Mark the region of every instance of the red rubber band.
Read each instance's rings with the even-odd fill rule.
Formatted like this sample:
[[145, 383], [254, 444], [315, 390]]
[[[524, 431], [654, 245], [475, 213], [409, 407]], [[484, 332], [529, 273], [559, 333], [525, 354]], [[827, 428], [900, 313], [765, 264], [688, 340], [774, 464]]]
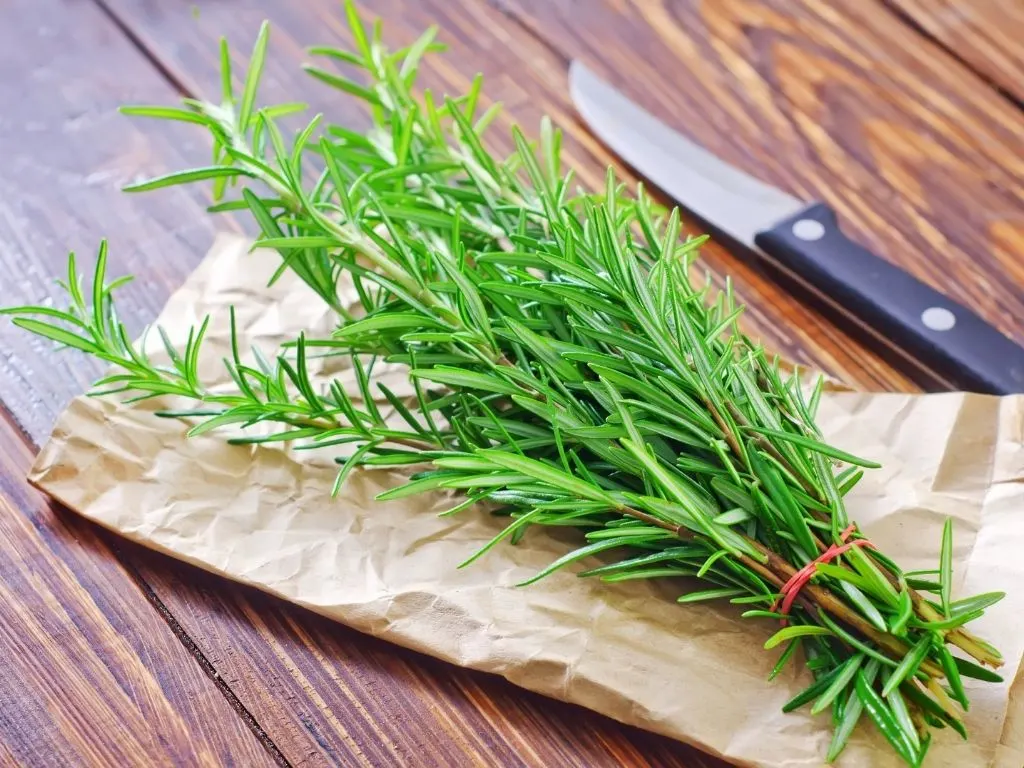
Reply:
[[[772, 606], [774, 612], [779, 606], [779, 600], [781, 600], [781, 613], [787, 616], [800, 591], [815, 575], [817, 563], [827, 563], [856, 546], [873, 547], [871, 543], [864, 538], [840, 545], [833, 544], [826, 551], [799, 570], [784, 584], [780, 591], [780, 596]], [[855, 526], [851, 524], [841, 535], [840, 539], [844, 542], [854, 530]], [[783, 627], [788, 624], [787, 619], [782, 619]]]

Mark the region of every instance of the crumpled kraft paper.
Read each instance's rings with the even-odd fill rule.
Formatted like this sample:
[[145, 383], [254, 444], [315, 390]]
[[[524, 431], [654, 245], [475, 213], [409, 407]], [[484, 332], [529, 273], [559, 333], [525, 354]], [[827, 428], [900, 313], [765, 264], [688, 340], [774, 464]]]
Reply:
[[[372, 497], [403, 479], [397, 472], [365, 471], [352, 476], [341, 498], [328, 498], [335, 471], [330, 458], [273, 447], [228, 446], [217, 434], [186, 439], [182, 423], [154, 416], [155, 404], [126, 407], [104, 399], [80, 397], [61, 415], [29, 476], [34, 484], [75, 511], [137, 542], [315, 610], [358, 630], [463, 666], [496, 673], [527, 689], [587, 707], [624, 722], [682, 740], [740, 765], [794, 768], [823, 765], [831, 730], [826, 717], [780, 713], [781, 705], [810, 680], [793, 669], [769, 684], [766, 678], [779, 652], [759, 648], [777, 626], [738, 618], [739, 608], [725, 604], [674, 605], [684, 586], [667, 582], [605, 584], [564, 571], [526, 588], [512, 586], [572, 547], [571, 532], [531, 531], [519, 546], [500, 546], [465, 570], [455, 567], [499, 530], [501, 522], [473, 509], [443, 520], [434, 514], [448, 505], [441, 495], [381, 503]], [[1004, 685], [972, 685], [966, 744], [948, 730], [938, 732], [927, 766], [1021, 768], [1024, 764], [1024, 684], [1018, 677], [1024, 637], [1024, 455], [1024, 398], [945, 394], [923, 396], [835, 392], [824, 397], [819, 421], [827, 437], [849, 451], [879, 460], [885, 468], [870, 472], [850, 497], [851, 514], [875, 542], [908, 569], [936, 567], [943, 519], [954, 517], [956, 595], [1005, 590], [1009, 596], [974, 626], [1006, 654]], [[289, 276], [267, 288], [279, 257], [263, 250], [248, 254], [248, 241], [223, 235], [200, 267], [170, 300], [158, 321], [177, 342], [208, 313], [213, 317], [203, 366], [209, 377], [228, 386], [219, 362], [227, 353], [228, 306], [235, 305], [242, 340], [269, 353], [301, 329], [329, 332], [330, 320], [305, 286]], [[866, 717], [839, 765], [884, 768], [900, 765]], [[378, 371], [397, 392], [409, 392], [402, 370]], [[154, 333], [146, 345], [159, 358], [159, 339]]]

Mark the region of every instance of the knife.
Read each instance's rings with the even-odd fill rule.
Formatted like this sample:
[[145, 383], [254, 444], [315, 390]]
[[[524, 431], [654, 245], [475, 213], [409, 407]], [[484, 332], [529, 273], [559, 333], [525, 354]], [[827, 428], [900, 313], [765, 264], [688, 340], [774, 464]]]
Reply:
[[999, 395], [1024, 392], [1024, 349], [967, 308], [935, 290], [843, 235], [834, 211], [824, 203], [803, 201], [745, 174], [673, 130], [613, 88], [579, 61], [572, 61], [569, 73], [570, 95], [579, 114], [601, 141], [643, 176], [708, 225], [750, 249], [918, 368], [958, 388]]

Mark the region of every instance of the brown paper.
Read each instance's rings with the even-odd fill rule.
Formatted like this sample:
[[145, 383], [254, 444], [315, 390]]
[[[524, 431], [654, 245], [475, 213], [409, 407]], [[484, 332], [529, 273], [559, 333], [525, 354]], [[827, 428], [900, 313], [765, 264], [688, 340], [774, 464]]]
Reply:
[[[312, 609], [359, 630], [460, 665], [498, 674], [527, 689], [590, 708], [615, 719], [688, 742], [740, 765], [794, 768], [823, 765], [830, 734], [828, 718], [779, 712], [782, 704], [809, 681], [805, 674], [790, 672], [770, 684], [766, 678], [778, 654], [759, 649], [777, 626], [739, 618], [736, 606], [674, 603], [680, 584], [631, 582], [610, 585], [562, 572], [529, 587], [513, 587], [572, 546], [570, 536], [532, 530], [519, 546], [500, 546], [467, 569], [454, 567], [498, 531], [500, 523], [481, 512], [467, 511], [448, 519], [435, 516], [447, 500], [437, 495], [381, 504], [372, 497], [403, 479], [396, 472], [370, 471], [355, 474], [335, 502], [328, 497], [335, 471], [328, 458], [278, 448], [228, 446], [219, 435], [185, 439], [182, 423], [153, 416], [153, 405], [128, 407], [81, 396], [61, 415], [30, 476], [34, 483], [72, 509], [130, 539]], [[1013, 617], [1024, 614], [1024, 399], [952, 394], [921, 396], [835, 392], [824, 397], [819, 420], [825, 435], [849, 451], [880, 460], [885, 469], [871, 472], [850, 496], [851, 515], [876, 543], [908, 569], [935, 567], [943, 519], [955, 518], [956, 595], [1005, 590], [1009, 596], [976, 625], [980, 634], [994, 642], [1006, 656], [1005, 685], [970, 685], [969, 743], [946, 730], [938, 733], [927, 766], [1020, 768], [1024, 763], [1024, 697], [1017, 676], [1024, 638]], [[164, 309], [159, 321], [177, 341], [208, 312], [213, 317], [203, 368], [227, 387], [219, 361], [227, 352], [227, 308], [234, 304], [243, 340], [269, 352], [302, 329], [327, 332], [331, 322], [305, 286], [288, 277], [267, 289], [277, 257], [264, 251], [247, 254], [248, 242], [226, 235]], [[865, 718], [839, 765], [883, 768], [900, 764]], [[406, 385], [401, 370], [384, 372], [397, 391]], [[156, 334], [146, 346], [159, 357]]]

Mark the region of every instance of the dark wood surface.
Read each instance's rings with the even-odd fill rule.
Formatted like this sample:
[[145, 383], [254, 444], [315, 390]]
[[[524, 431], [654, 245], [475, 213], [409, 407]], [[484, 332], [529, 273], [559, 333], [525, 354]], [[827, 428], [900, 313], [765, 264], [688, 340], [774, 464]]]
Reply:
[[[0, 323], [0, 716], [0, 765], [182, 765], [694, 766], [715, 764], [687, 748], [520, 690], [499, 679], [461, 670], [356, 634], [299, 609], [124, 542], [39, 499], [21, 480], [33, 452], [62, 406], [90, 382], [99, 370], [78, 358], [58, 354]], [[451, 50], [425, 73], [429, 83], [460, 92], [477, 71], [484, 72], [487, 95], [506, 104], [507, 118], [530, 130], [545, 112], [566, 128], [568, 154], [585, 183], [597, 183], [611, 157], [575, 120], [565, 92], [567, 59], [580, 56], [666, 120], [738, 165], [794, 193], [834, 203], [851, 235], [977, 310], [1008, 333], [1024, 340], [1024, 119], [1019, 106], [1022, 52], [1020, 13], [1009, 0], [960, 4], [939, 0], [756, 1], [370, 0], [362, 6], [385, 18], [388, 37], [401, 44], [435, 21]], [[342, 17], [335, 1], [209, 0], [197, 3], [132, 0], [8, 0], [0, 33], [0, 147], [0, 305], [43, 299], [71, 249], [90, 255], [102, 236], [111, 240], [113, 270], [140, 275], [124, 306], [136, 328], [149, 319], [208, 247], [215, 227], [232, 227], [230, 218], [209, 219], [197, 189], [127, 197], [117, 191], [126, 180], [202, 161], [208, 152], [201, 133], [130, 121], [113, 111], [124, 102], [166, 103], [181, 93], [208, 94], [216, 84], [215, 39], [225, 33], [243, 56], [264, 17], [274, 23], [266, 97], [302, 98], [358, 126], [361, 115], [302, 76], [303, 46], [344, 39]], [[907, 390], [916, 386], [872, 351], [772, 284], [754, 263], [711, 247], [705, 261], [718, 274], [732, 274], [751, 309], [748, 328], [790, 356], [816, 365], [861, 388]]]
[[1024, 34], [1024, 6], [1016, 0], [972, 0], [968, 4], [957, 0], [888, 0], [894, 8], [904, 14], [907, 20], [948, 50], [952, 51], [1008, 97], [1018, 103], [1024, 103], [1024, 47], [1020, 42]]

